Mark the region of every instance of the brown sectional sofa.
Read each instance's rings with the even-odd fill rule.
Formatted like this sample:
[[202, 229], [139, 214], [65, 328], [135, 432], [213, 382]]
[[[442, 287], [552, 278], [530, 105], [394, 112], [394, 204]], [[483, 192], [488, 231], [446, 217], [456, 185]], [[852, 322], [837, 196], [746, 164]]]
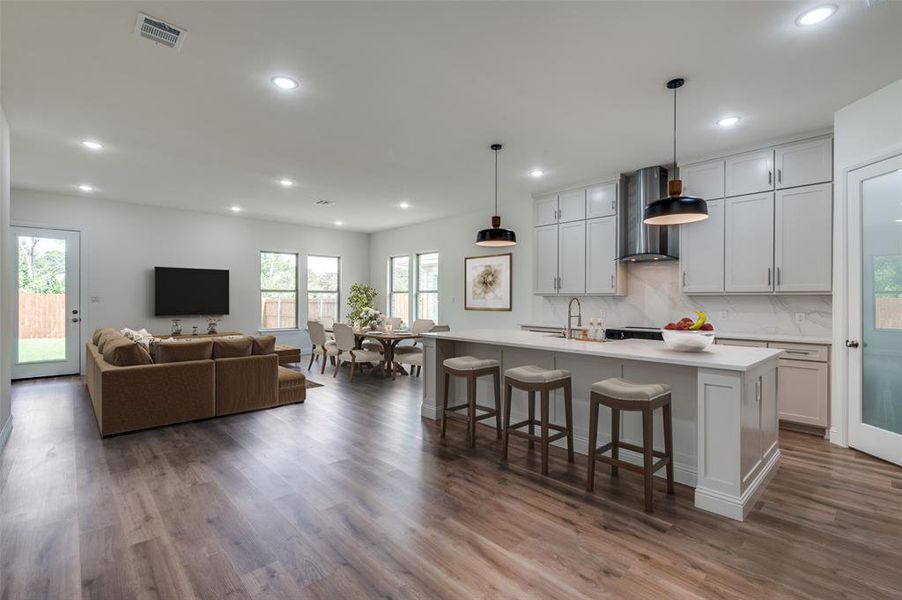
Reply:
[[153, 357], [142, 346], [111, 329], [97, 330], [90, 342], [86, 344], [87, 356], [86, 382], [100, 432], [104, 436], [305, 401], [305, 379], [303, 374], [279, 366], [273, 337], [214, 338], [162, 341], [152, 346]]

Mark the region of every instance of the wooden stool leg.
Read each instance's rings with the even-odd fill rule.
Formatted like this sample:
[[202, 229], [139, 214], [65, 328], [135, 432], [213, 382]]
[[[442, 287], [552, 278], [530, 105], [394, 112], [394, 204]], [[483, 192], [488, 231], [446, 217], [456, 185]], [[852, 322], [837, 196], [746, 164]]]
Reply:
[[[528, 432], [531, 436], [535, 434], [534, 424], [535, 420], [535, 391], [528, 391], [528, 420], [529, 418]], [[531, 438], [528, 443], [528, 450], [534, 450], [534, 442]]]
[[549, 421], [549, 390], [546, 388], [541, 390], [541, 451], [542, 475], [548, 475], [549, 433], [548, 425]]
[[653, 436], [653, 411], [649, 408], [642, 410], [643, 428], [644, 481], [645, 493], [645, 512], [652, 512], [653, 508]]
[[496, 431], [496, 438], [500, 440], [502, 437], [502, 416], [501, 395], [500, 372], [500, 367], [493, 372], [494, 386], [495, 411]]
[[571, 382], [569, 379], [565, 381], [564, 390], [565, 416], [565, 423], [567, 430], [567, 437], [568, 463], [574, 463], [573, 434], [572, 396]]
[[[615, 408], [611, 408], [612, 442], [611, 457], [614, 459], [619, 459], [620, 425], [620, 410]], [[619, 468], [615, 465], [611, 465], [611, 477], [617, 477], [619, 473]]]
[[504, 414], [502, 450], [502, 460], [507, 461], [508, 457], [509, 431], [511, 412], [512, 386], [506, 382], [505, 386], [504, 409]]
[[672, 407], [669, 402], [662, 407], [663, 415], [664, 434], [665, 454], [669, 457], [669, 461], [666, 466], [667, 490], [667, 494], [674, 494], [673, 476], [674, 472], [673, 455], [672, 413]]
[[475, 448], [476, 422], [476, 377], [470, 374], [467, 378], [467, 390], [468, 412], [468, 441], [471, 448]]
[[595, 458], [597, 445], [598, 403], [595, 399], [594, 394], [590, 394], [590, 409], [589, 432], [587, 464], [587, 491], [593, 491], [594, 485]]
[[444, 374], [444, 385], [442, 407], [441, 437], [443, 440], [446, 436], [447, 414], [449, 390], [450, 376], [446, 371]]

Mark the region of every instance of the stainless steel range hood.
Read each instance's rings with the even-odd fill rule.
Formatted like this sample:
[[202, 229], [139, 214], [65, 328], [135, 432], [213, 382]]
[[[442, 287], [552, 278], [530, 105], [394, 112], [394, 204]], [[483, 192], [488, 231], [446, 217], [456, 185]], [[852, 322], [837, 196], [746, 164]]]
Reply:
[[666, 226], [644, 225], [643, 215], [646, 205], [667, 195], [668, 172], [662, 166], [642, 168], [635, 173], [625, 177], [627, 193], [621, 195], [618, 213], [619, 243], [618, 260], [632, 262], [675, 260], [679, 258], [679, 226]]

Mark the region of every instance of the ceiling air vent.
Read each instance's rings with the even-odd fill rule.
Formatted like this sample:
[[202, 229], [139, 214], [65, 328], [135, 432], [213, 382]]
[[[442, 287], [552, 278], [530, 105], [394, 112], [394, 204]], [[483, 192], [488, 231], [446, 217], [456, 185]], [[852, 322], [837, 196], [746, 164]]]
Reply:
[[139, 12], [134, 31], [136, 35], [177, 50], [179, 50], [183, 42], [186, 32], [186, 30]]
[[334, 202], [327, 200], [321, 199], [313, 202], [315, 206], [326, 207], [330, 207], [334, 205]]

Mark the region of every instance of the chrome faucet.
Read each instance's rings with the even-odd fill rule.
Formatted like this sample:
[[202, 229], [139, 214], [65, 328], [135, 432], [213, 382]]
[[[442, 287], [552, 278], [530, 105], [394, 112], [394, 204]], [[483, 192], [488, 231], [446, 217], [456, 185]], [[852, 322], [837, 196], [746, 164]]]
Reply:
[[[576, 297], [574, 297], [569, 300], [568, 309], [567, 326], [565, 335], [566, 339], [572, 339], [573, 337], [572, 321], [573, 317], [577, 317], [577, 327], [582, 327], [581, 306], [580, 300]], [[577, 305], [577, 315], [572, 314], [572, 306], [575, 301]]]

